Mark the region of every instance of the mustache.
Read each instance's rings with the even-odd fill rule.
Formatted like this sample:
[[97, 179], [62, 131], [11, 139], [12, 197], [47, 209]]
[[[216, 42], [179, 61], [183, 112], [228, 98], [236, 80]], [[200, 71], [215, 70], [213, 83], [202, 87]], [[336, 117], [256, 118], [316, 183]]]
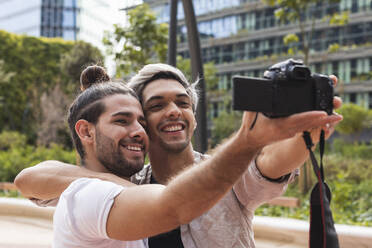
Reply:
[[135, 137], [133, 138], [126, 138], [122, 139], [119, 141], [119, 145], [137, 144], [143, 146], [143, 148], [145, 148], [145, 144], [143, 140], [139, 140], [139, 139]]

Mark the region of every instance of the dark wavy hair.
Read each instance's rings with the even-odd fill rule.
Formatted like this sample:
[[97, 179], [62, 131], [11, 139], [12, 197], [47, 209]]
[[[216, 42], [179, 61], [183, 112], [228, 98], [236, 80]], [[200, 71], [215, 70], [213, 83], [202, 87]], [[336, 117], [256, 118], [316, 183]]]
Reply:
[[103, 67], [96, 65], [92, 65], [87, 67], [82, 71], [80, 78], [80, 82], [81, 90], [83, 91], [91, 86], [91, 85], [101, 83], [107, 82], [111, 80], [104, 67]]
[[82, 72], [81, 78], [83, 78], [83, 74], [89, 75], [87, 82], [89, 83], [85, 89], [77, 97], [71, 105], [68, 112], [68, 123], [74, 145], [82, 160], [83, 161], [85, 157], [85, 152], [83, 146], [79, 137], [76, 132], [75, 127], [78, 120], [83, 119], [91, 123], [96, 124], [98, 120], [101, 115], [105, 110], [105, 106], [103, 102], [103, 99], [109, 96], [115, 95], [117, 94], [130, 95], [138, 99], [137, 95], [135, 94], [133, 90], [129, 88], [122, 83], [107, 81], [101, 81], [101, 73], [93, 73], [92, 70], [97, 71], [97, 66], [90, 66]]

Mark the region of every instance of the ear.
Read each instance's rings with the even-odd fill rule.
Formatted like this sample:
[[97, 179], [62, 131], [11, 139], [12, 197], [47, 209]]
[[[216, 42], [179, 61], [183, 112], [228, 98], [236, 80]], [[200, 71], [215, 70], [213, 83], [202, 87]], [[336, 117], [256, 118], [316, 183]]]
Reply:
[[95, 140], [94, 134], [95, 136], [95, 125], [83, 119], [81, 119], [77, 121], [75, 125], [75, 130], [80, 139], [83, 145], [84, 144], [90, 144], [94, 143], [94, 138]]
[[194, 131], [193, 129], [194, 133], [197, 127], [196, 115], [195, 114], [193, 116], [195, 125], [194, 123]]

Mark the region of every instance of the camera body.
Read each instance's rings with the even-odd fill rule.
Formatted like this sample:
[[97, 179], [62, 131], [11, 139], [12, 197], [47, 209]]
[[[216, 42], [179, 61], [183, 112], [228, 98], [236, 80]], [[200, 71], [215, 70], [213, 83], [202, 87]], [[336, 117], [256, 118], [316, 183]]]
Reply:
[[239, 76], [233, 76], [233, 110], [240, 110], [260, 112], [271, 118], [275, 118], [288, 116], [292, 114], [308, 111], [317, 110], [322, 110], [331, 115], [333, 111], [333, 104], [334, 90], [332, 80], [327, 76], [320, 74], [312, 74], [309, 68], [300, 61], [290, 59], [276, 64], [270, 67], [264, 74], [264, 78], [258, 78]]

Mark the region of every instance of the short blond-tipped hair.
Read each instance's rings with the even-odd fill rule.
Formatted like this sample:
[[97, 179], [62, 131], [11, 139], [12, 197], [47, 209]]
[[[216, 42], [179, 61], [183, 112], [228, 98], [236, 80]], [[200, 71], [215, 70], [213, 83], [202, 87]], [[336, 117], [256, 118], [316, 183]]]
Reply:
[[192, 102], [193, 111], [195, 112], [197, 107], [198, 99], [198, 93], [196, 87], [199, 80], [191, 84], [186, 78], [184, 74], [178, 69], [172, 66], [166, 64], [158, 63], [156, 64], [149, 64], [144, 66], [136, 75], [132, 77], [128, 83], [128, 86], [135, 91], [139, 98], [142, 104], [142, 95], [143, 91], [147, 84], [158, 79], [173, 79], [177, 81], [185, 88], [187, 93], [190, 97]]

